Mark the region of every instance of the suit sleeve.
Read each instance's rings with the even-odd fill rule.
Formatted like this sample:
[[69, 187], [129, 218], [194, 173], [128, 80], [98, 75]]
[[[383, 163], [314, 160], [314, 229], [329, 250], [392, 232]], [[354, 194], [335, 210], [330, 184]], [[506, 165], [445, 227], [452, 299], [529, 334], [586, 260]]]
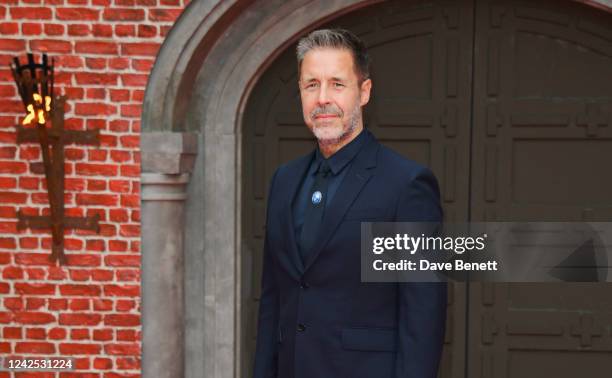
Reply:
[[277, 169], [272, 179], [268, 196], [268, 201], [265, 237], [263, 256], [263, 269], [261, 283], [261, 295], [259, 307], [257, 337], [253, 378], [277, 378], [278, 336], [279, 298], [279, 293], [273, 270], [273, 264], [268, 239], [268, 223], [270, 214], [269, 210], [275, 181], [278, 171]]
[[[447, 283], [415, 282], [400, 282], [398, 293], [398, 349], [395, 367], [395, 378], [436, 378], [442, 350], [445, 329], [447, 294]], [[439, 187], [436, 178], [428, 168], [422, 168], [414, 177], [400, 196], [396, 210], [396, 222], [441, 222], [443, 217], [440, 201]]]

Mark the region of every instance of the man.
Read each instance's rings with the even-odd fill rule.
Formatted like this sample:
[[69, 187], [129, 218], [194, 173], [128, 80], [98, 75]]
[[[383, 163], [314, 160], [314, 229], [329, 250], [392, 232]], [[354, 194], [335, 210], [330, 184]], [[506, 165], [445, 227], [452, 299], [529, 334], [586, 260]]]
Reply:
[[363, 43], [347, 30], [316, 30], [300, 41], [297, 48], [299, 83], [304, 121], [318, 141], [317, 149], [305, 156], [282, 166], [274, 173], [268, 198], [262, 284], [254, 374], [254, 378], [436, 378], [443, 340], [446, 306], [446, 284], [420, 283], [365, 283], [360, 280], [360, 221], [442, 221], [437, 181], [429, 170], [381, 145], [363, 125], [361, 108], [368, 103], [372, 84], [369, 73], [367, 52]]

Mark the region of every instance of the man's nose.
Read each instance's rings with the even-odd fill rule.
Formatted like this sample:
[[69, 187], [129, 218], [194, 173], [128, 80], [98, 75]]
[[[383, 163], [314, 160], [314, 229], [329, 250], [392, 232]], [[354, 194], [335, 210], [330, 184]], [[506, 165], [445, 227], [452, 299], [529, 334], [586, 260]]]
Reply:
[[321, 85], [318, 95], [318, 103], [322, 105], [324, 105], [330, 103], [329, 91], [328, 90], [326, 85]]

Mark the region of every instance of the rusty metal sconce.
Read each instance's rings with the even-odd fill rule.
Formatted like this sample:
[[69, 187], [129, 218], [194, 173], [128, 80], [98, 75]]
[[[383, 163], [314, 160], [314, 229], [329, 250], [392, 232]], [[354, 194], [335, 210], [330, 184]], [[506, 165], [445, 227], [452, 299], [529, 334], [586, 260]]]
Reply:
[[26, 125], [35, 124], [34, 128], [17, 125], [17, 143], [40, 143], [50, 209], [50, 216], [28, 216], [19, 211], [17, 229], [51, 229], [52, 237], [52, 252], [49, 259], [54, 262], [59, 260], [60, 264], [65, 264], [66, 260], [64, 252], [64, 229], [83, 229], [92, 230], [99, 233], [99, 216], [87, 217], [65, 217], [64, 192], [65, 165], [64, 145], [74, 143], [99, 145], [99, 130], [76, 131], [64, 129], [64, 108], [66, 96], [54, 96], [54, 69], [53, 60], [49, 66], [47, 54], [42, 54], [42, 63], [35, 63], [33, 54], [29, 53], [27, 57], [27, 64], [21, 65], [19, 59], [15, 58], [11, 70], [27, 114], [22, 124]]

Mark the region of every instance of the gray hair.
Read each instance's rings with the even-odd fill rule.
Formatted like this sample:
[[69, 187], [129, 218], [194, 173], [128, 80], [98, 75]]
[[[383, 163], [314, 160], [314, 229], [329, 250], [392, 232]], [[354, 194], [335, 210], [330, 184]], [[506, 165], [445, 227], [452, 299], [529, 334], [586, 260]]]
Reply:
[[362, 82], [370, 77], [369, 67], [370, 59], [365, 44], [357, 36], [345, 29], [321, 29], [316, 30], [299, 40], [296, 51], [298, 67], [298, 76], [300, 75], [302, 62], [307, 52], [317, 48], [325, 48], [346, 49], [352, 52], [355, 69], [360, 82]]

